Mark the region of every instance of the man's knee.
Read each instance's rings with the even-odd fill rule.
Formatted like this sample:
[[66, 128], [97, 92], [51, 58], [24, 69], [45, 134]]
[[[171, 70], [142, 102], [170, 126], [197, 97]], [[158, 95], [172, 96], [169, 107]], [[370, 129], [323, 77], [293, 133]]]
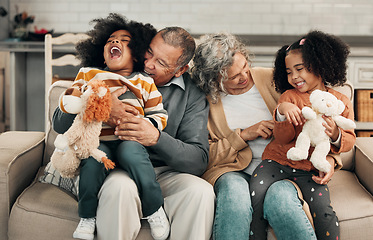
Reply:
[[[134, 239], [137, 235], [141, 226], [140, 222], [141, 214], [141, 203], [138, 195], [138, 191], [135, 183], [128, 175], [125, 171], [118, 169], [113, 171], [112, 171], [106, 179], [99, 193], [99, 203], [97, 211], [97, 231], [98, 239]], [[107, 222], [110, 222], [110, 228], [108, 228]]]
[[202, 196], [203, 198], [210, 199], [215, 199], [215, 196], [214, 191], [212, 185], [207, 182], [201, 178], [198, 178], [196, 182], [188, 188], [189, 190], [190, 191], [195, 194], [198, 195]]
[[189, 196], [191, 201], [200, 201], [208, 204], [216, 202], [215, 201], [215, 194], [212, 185], [206, 181], [201, 178], [192, 175], [186, 174], [187, 175], [182, 176], [186, 178], [184, 182], [185, 186], [184, 191], [186, 191], [186, 195], [184, 196]]

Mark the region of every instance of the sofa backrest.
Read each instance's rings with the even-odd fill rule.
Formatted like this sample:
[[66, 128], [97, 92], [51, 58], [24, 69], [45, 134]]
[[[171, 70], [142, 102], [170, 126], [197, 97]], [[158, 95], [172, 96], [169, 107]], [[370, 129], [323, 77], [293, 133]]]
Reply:
[[[343, 164], [342, 170], [343, 169], [352, 171], [353, 169], [354, 163], [355, 149], [353, 149], [346, 153], [342, 153], [341, 156]], [[342, 93], [348, 97], [353, 104], [354, 94], [354, 89], [352, 83], [349, 81], [348, 81], [342, 86], [334, 87], [332, 88]]]
[[344, 153], [341, 153], [341, 157], [342, 159], [343, 165], [342, 169], [344, 170], [353, 171], [354, 169], [355, 150], [355, 146], [353, 149], [348, 152]]
[[[49, 103], [48, 108], [48, 119], [46, 119], [47, 123], [46, 136], [46, 145], [44, 154], [43, 165], [47, 164], [50, 160], [50, 157], [54, 150], [54, 141], [57, 135], [57, 133], [53, 130], [52, 125], [52, 120], [54, 111], [56, 108], [61, 94], [65, 90], [72, 85], [72, 81], [61, 80], [56, 82], [49, 88], [49, 95], [48, 99]], [[343, 163], [343, 169], [348, 170], [352, 170], [353, 166], [354, 150], [353, 150], [348, 153], [341, 154], [342, 159]], [[334, 89], [346, 95], [352, 102], [353, 100], [353, 94], [354, 92], [352, 84], [348, 81], [344, 86], [335, 87]]]
[[46, 134], [44, 154], [43, 165], [45, 165], [50, 161], [50, 157], [52, 154], [54, 150], [54, 141], [57, 135], [57, 133], [53, 130], [52, 126], [52, 122], [53, 114], [58, 104], [60, 95], [69, 87], [71, 86], [73, 82], [71, 81], [63, 80], [62, 80], [54, 82], [49, 89], [48, 96], [48, 106], [47, 110], [46, 129]]

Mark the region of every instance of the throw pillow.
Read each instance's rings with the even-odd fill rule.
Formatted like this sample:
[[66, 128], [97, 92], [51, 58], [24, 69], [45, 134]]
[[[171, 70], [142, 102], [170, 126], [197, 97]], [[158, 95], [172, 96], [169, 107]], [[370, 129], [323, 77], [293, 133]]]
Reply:
[[42, 175], [38, 180], [42, 183], [48, 183], [54, 185], [63, 189], [71, 193], [78, 198], [79, 190], [79, 175], [73, 178], [65, 178], [61, 177], [60, 173], [55, 169], [51, 163], [50, 161], [46, 166], [44, 170], [44, 175]]

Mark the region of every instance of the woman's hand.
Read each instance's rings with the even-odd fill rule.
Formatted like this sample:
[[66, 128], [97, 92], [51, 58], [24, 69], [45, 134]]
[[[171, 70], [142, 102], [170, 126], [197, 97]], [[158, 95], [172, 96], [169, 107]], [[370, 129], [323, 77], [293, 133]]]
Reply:
[[259, 137], [262, 137], [263, 139], [267, 139], [271, 137], [274, 126], [274, 121], [272, 120], [267, 121], [263, 120], [263, 121], [257, 123], [243, 130], [242, 130], [240, 135], [241, 137], [244, 141], [248, 141], [253, 140]]
[[124, 87], [122, 88], [117, 90], [111, 93], [112, 100], [112, 104], [110, 118], [106, 123], [107, 124], [112, 127], [113, 127], [117, 126], [118, 122], [118, 120], [126, 116], [130, 115], [135, 116], [139, 114], [138, 110], [134, 107], [128, 104], [123, 103], [122, 101], [118, 99], [118, 97], [126, 92], [127, 88], [128, 87]]
[[334, 158], [330, 157], [332, 156], [327, 156], [326, 158], [329, 163], [330, 163], [331, 167], [330, 171], [327, 173], [321, 172], [320, 170], [319, 175], [320, 176], [312, 176], [312, 179], [317, 183], [321, 185], [326, 185], [331, 179], [334, 174], [334, 169], [335, 163]]
[[285, 116], [288, 121], [296, 126], [301, 125], [305, 123], [305, 119], [303, 116], [300, 108], [294, 104], [288, 102], [284, 102], [279, 105], [278, 110], [280, 114], [285, 115]]
[[334, 142], [338, 139], [339, 135], [339, 131], [338, 127], [333, 119], [330, 117], [324, 115], [322, 116], [325, 121], [325, 123], [323, 123], [323, 125], [325, 128], [325, 132], [331, 139]]

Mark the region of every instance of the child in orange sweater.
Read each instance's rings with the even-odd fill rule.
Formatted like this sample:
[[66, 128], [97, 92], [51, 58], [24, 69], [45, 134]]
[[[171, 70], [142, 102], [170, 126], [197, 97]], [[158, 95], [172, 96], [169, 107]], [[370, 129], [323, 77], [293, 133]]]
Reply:
[[[255, 170], [250, 181], [252, 202], [254, 212], [251, 227], [251, 234], [250, 239], [266, 239], [266, 229], [267, 223], [263, 216], [263, 204], [265, 193], [272, 183], [284, 179], [289, 179], [297, 183], [310, 207], [314, 222], [317, 239], [339, 239], [339, 225], [337, 217], [330, 204], [329, 190], [326, 185], [332, 176], [336, 165], [333, 158], [328, 155], [327, 159], [332, 166], [328, 173], [317, 171], [309, 160], [293, 161], [287, 158], [287, 151], [294, 146], [298, 135], [302, 130], [302, 126], [305, 120], [301, 113], [302, 108], [310, 105], [309, 95], [317, 89], [331, 93], [344, 103], [346, 107], [341, 116], [354, 120], [353, 105], [346, 96], [328, 87], [329, 86], [342, 85], [346, 80], [346, 62], [349, 51], [349, 47], [337, 37], [318, 31], [312, 31], [289, 46], [284, 46], [278, 51], [275, 62], [274, 81], [276, 89], [282, 94], [274, 114], [275, 124], [274, 131], [274, 139], [267, 145], [262, 157], [263, 161]], [[324, 116], [325, 133], [330, 137], [332, 153], [348, 152], [353, 147], [356, 137], [353, 130], [344, 130], [338, 127], [330, 117]]]

